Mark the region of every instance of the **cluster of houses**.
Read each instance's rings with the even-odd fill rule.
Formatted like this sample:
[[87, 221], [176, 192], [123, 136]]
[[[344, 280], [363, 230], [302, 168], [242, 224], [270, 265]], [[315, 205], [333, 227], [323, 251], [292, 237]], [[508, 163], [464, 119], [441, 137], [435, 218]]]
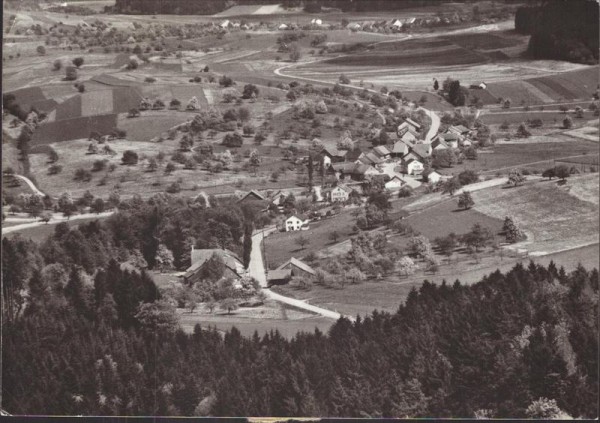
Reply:
[[461, 16], [457, 13], [446, 17], [437, 16], [421, 17], [395, 18], [390, 20], [373, 21], [372, 20], [349, 23], [345, 28], [355, 31], [378, 32], [400, 32], [414, 27], [425, 26], [429, 26], [448, 25], [463, 22], [466, 18]]
[[[223, 264], [223, 278], [232, 279], [236, 288], [241, 288], [240, 280], [249, 275], [238, 255], [227, 249], [196, 249], [192, 247], [191, 256], [191, 266], [185, 272], [183, 276], [183, 282], [189, 285], [197, 283], [202, 283], [207, 265], [212, 258], [218, 258]], [[313, 278], [316, 274], [315, 270], [307, 264], [296, 258], [293, 257], [273, 270], [269, 270], [267, 274], [267, 282], [268, 286], [286, 283], [290, 281], [292, 277]]]
[[[417, 188], [424, 182], [436, 184], [448, 177], [427, 167], [426, 164], [436, 151], [470, 146], [472, 133], [470, 129], [461, 125], [451, 126], [445, 131], [428, 140], [420, 139], [422, 126], [408, 117], [397, 127], [397, 140], [391, 145], [379, 145], [367, 151], [362, 151], [358, 148], [348, 150], [330, 146], [323, 146], [321, 165], [325, 167], [326, 181], [322, 187], [313, 187], [314, 201], [334, 204], [347, 203], [353, 195], [361, 196], [363, 182], [381, 177], [386, 191], [393, 193], [407, 187], [411, 189]], [[265, 211], [274, 210], [284, 213], [284, 204], [290, 192], [279, 191], [264, 195], [255, 190], [245, 193], [239, 193], [237, 201], [260, 201]], [[309, 230], [310, 217], [298, 214], [294, 214], [285, 220], [282, 230], [289, 231]]]

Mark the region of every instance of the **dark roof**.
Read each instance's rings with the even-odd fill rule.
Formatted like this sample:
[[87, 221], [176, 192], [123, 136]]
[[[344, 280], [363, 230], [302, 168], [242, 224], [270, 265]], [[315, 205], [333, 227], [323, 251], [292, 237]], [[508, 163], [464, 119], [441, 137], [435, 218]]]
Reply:
[[243, 201], [245, 199], [249, 197], [253, 197], [259, 200], [265, 200], [265, 197], [257, 191], [255, 190], [251, 190], [242, 197], [239, 201]]
[[243, 264], [236, 254], [226, 249], [192, 249], [191, 254], [191, 266], [186, 271], [185, 277], [189, 277], [199, 269], [214, 255], [220, 256], [226, 266], [240, 276], [243, 271]]
[[287, 261], [277, 268], [276, 270], [281, 270], [285, 268], [290, 265], [293, 266], [297, 267], [304, 271], [313, 275], [316, 274], [315, 270], [311, 267], [298, 259], [297, 259], [293, 257]]
[[269, 270], [267, 273], [267, 280], [283, 280], [291, 278], [291, 269], [277, 269], [275, 270]]

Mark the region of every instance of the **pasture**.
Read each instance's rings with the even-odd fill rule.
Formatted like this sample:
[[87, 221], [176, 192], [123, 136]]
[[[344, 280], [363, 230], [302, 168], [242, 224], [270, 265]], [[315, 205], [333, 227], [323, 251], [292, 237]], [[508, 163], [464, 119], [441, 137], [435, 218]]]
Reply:
[[[511, 189], [500, 187], [474, 192], [475, 209], [489, 216], [499, 219], [511, 215], [515, 221], [528, 235], [528, 240], [525, 246], [530, 252], [548, 253], [577, 247], [598, 242], [599, 220], [598, 197], [598, 173], [569, 178], [567, 185], [558, 185], [556, 181], [540, 181]], [[582, 191], [586, 192], [595, 201], [586, 201], [580, 198]], [[577, 195], [569, 193], [572, 188]]]

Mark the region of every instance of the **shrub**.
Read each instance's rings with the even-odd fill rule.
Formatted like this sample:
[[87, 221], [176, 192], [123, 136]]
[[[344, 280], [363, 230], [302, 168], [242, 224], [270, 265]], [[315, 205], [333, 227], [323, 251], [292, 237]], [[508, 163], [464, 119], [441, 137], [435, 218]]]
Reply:
[[67, 66], [65, 69], [65, 80], [69, 81], [73, 81], [77, 79], [78, 78], [77, 69], [73, 66]]
[[56, 59], [53, 64], [53, 70], [56, 71], [60, 70], [62, 67], [62, 61], [60, 59]]
[[223, 75], [219, 80], [219, 85], [225, 87], [229, 87], [233, 85], [234, 85], [234, 83], [233, 79], [225, 75]]
[[40, 45], [36, 48], [36, 52], [40, 55], [44, 55], [46, 54], [46, 50], [45, 47]]
[[73, 65], [74, 65], [78, 68], [79, 68], [83, 65], [84, 61], [85, 60], [81, 57], [77, 57], [72, 60]]
[[156, 82], [156, 79], [153, 77], [146, 77], [144, 81], [147, 83], [152, 83]]
[[139, 158], [137, 153], [131, 150], [127, 150], [123, 152], [123, 155], [121, 160], [124, 165], [136, 165], [138, 162]]

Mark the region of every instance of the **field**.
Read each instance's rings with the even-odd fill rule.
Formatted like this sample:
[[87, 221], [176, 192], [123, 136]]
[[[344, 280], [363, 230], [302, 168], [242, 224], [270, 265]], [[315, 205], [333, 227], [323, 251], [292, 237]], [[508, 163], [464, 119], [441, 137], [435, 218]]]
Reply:
[[106, 115], [100, 115], [85, 117], [80, 117], [45, 123], [39, 126], [32, 138], [32, 144], [48, 144], [56, 142], [76, 139], [87, 138], [93, 130], [103, 135], [111, 133], [117, 126], [117, 114], [108, 114]]
[[[308, 231], [284, 232], [275, 232], [265, 238], [264, 243], [265, 253], [267, 268], [274, 269], [291, 257], [301, 258], [309, 253], [318, 251], [334, 243], [329, 237], [332, 232], [338, 232], [340, 242], [354, 233], [353, 228], [355, 222], [355, 218], [352, 214], [352, 209], [346, 209], [334, 218], [324, 219], [310, 224]], [[310, 242], [303, 251], [295, 241], [302, 236], [308, 238]]]
[[[525, 230], [529, 237], [525, 247], [531, 252], [553, 252], [598, 242], [599, 221], [598, 202], [598, 174], [593, 174], [570, 178], [565, 186], [558, 186], [556, 181], [542, 181], [511, 189], [495, 188], [474, 192], [473, 196], [476, 210], [501, 220], [505, 216], [512, 216], [517, 224]], [[582, 190], [595, 201], [585, 201], [580, 198]], [[571, 188], [577, 195], [569, 194]]]
[[546, 267], [553, 260], [557, 266], [562, 266], [568, 271], [574, 270], [579, 262], [587, 268], [597, 268], [600, 250], [598, 244], [584, 247], [537, 257], [522, 257], [508, 251], [501, 258], [498, 254], [481, 257], [479, 262], [467, 261], [456, 263], [442, 263], [439, 273], [435, 274], [418, 271], [415, 275], [407, 277], [394, 275], [378, 281], [367, 281], [357, 285], [347, 285], [342, 289], [313, 285], [310, 290], [300, 289], [287, 285], [275, 286], [273, 290], [284, 295], [304, 300], [309, 303], [331, 309], [350, 316], [360, 315], [365, 316], [376, 310], [394, 313], [413, 288], [418, 289], [425, 279], [439, 285], [445, 280], [449, 285], [458, 280], [463, 284], [471, 284], [479, 282], [483, 277], [497, 270], [508, 272], [517, 262], [526, 265], [531, 260]]
[[191, 119], [192, 115], [183, 112], [163, 111], [148, 111], [143, 113], [140, 117], [134, 118], [129, 118], [124, 115], [120, 115], [117, 124], [118, 128], [127, 131], [127, 139], [133, 141], [148, 141], [160, 135], [169, 129], [187, 120]]

